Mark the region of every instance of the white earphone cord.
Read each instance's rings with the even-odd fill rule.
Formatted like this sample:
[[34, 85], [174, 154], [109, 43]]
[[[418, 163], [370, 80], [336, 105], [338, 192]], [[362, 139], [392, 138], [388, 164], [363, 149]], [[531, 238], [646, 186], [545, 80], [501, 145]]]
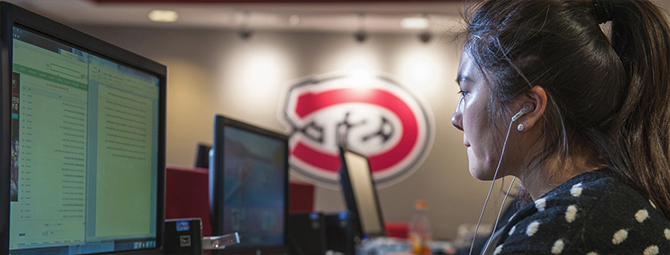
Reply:
[[[472, 241], [470, 248], [469, 255], [472, 255], [473, 248], [476, 238], [478, 230], [491, 194], [497, 175], [505, 150], [506, 145], [511, 129], [512, 124], [516, 119], [513, 118], [509, 125], [508, 130], [506, 135], [498, 164], [487, 196], [481, 213], [478, 221], [476, 226]], [[487, 242], [482, 252], [485, 252], [493, 238], [493, 235], [499, 219], [503, 207], [516, 178], [514, 177], [503, 200], [501, 207], [495, 222], [494, 227], [492, 230], [491, 236]]]
[[513, 177], [512, 181], [509, 186], [503, 200], [493, 228], [492, 233], [482, 251], [483, 252], [485, 252], [491, 244], [494, 238], [494, 235], [504, 206], [507, 198], [512, 187], [514, 183], [516, 177]]

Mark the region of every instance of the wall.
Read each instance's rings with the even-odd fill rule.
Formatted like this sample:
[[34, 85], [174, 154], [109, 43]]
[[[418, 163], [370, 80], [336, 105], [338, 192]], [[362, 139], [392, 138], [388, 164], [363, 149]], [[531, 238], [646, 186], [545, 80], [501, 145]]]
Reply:
[[[385, 221], [409, 221], [416, 199], [426, 199], [429, 204], [429, 215], [434, 228], [434, 236], [438, 239], [455, 239], [457, 226], [463, 223], [476, 223], [491, 182], [476, 181], [467, 171], [467, 158], [461, 132], [451, 126], [450, 118], [458, 100], [458, 87], [455, 81], [460, 49], [449, 34], [436, 36], [427, 44], [421, 43], [414, 34], [371, 34], [368, 40], [361, 44], [356, 42], [350, 34], [309, 32], [265, 31], [255, 32], [247, 42], [240, 39], [234, 31], [195, 29], [162, 29], [80, 26], [81, 30], [168, 66], [167, 151], [167, 165], [192, 166], [195, 155], [196, 144], [200, 142], [211, 143], [213, 114], [221, 114], [279, 132], [286, 131], [276, 116], [284, 82], [311, 74], [319, 74], [356, 67], [364, 67], [393, 74], [402, 79], [427, 100], [435, 116], [436, 136], [431, 152], [418, 170], [406, 180], [378, 191]], [[340, 191], [317, 187], [315, 206], [319, 211], [332, 212], [346, 209]], [[491, 204], [484, 221], [492, 223], [498, 208]], [[494, 194], [500, 194], [500, 188], [496, 188]]]

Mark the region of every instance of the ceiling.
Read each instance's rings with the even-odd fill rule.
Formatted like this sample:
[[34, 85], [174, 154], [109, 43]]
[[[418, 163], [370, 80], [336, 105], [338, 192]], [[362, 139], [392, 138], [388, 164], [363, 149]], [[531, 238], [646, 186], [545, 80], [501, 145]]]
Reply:
[[[427, 16], [431, 23], [429, 30], [443, 32], [460, 28], [460, 14], [464, 3], [478, 0], [302, 0], [150, 0], [5, 0], [69, 25], [96, 25], [107, 26], [208, 28], [217, 29], [238, 29], [245, 26], [252, 30], [302, 30], [336, 32], [351, 32], [363, 29], [369, 32], [408, 33], [418, 32], [401, 28], [400, 22], [403, 18]], [[179, 13], [179, 19], [173, 23], [159, 23], [151, 21], [147, 18], [148, 13], [155, 9], [165, 9], [174, 10]], [[653, 0], [666, 9], [670, 9], [670, 0]], [[295, 24], [296, 16], [299, 22]]]
[[[245, 26], [253, 30], [303, 30], [341, 32], [351, 32], [361, 29], [371, 32], [410, 33], [418, 32], [401, 28], [400, 21], [406, 17], [418, 17], [427, 16], [430, 21], [430, 30], [441, 31], [449, 30], [458, 26], [463, 0], [425, 0], [421, 1], [401, 0], [339, 0], [291, 0], [287, 1], [269, 0], [249, 0], [245, 1], [223, 0], [4, 0], [69, 25], [89, 25], [151, 27], [188, 27], [224, 29], [236, 29]], [[173, 23], [159, 23], [151, 21], [147, 18], [148, 13], [155, 9], [169, 9], [179, 12], [179, 19]], [[292, 15], [294, 23], [290, 23]], [[295, 24], [296, 16], [299, 22]]]

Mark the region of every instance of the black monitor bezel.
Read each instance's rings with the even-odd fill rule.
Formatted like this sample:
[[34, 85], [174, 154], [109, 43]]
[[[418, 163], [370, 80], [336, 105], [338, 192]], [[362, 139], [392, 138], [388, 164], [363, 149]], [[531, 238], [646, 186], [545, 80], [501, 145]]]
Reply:
[[[361, 236], [362, 239], [365, 234], [369, 238], [381, 237], [386, 236], [385, 226], [375, 182], [374, 181], [368, 157], [361, 153], [344, 147], [339, 147], [341, 166], [339, 172], [341, 186], [346, 205], [348, 210], [351, 214], [352, 226]], [[369, 171], [372, 189], [379, 221], [381, 228], [381, 232], [363, 232], [358, 204], [360, 203], [356, 199], [351, 181], [349, 170], [344, 154], [345, 152], [349, 152], [365, 158], [368, 164], [368, 169]]]
[[243, 254], [247, 255], [256, 254], [260, 250], [262, 254], [288, 254], [288, 233], [289, 183], [289, 172], [288, 155], [289, 149], [288, 136], [236, 120], [220, 115], [215, 115], [214, 120], [214, 133], [211, 157], [214, 159], [210, 160], [209, 187], [210, 211], [210, 220], [213, 237], [229, 233], [223, 233], [223, 174], [224, 158], [217, 155], [223, 155], [225, 134], [224, 127], [230, 127], [279, 140], [283, 141], [285, 145], [286, 157], [284, 169], [286, 169], [284, 191], [284, 238], [283, 245], [277, 246], [252, 247], [238, 248], [230, 245], [223, 250], [214, 250], [219, 254]]
[[[100, 57], [155, 75], [159, 78], [158, 129], [157, 187], [156, 246], [153, 248], [123, 251], [105, 252], [119, 254], [160, 254], [163, 246], [164, 204], [165, 184], [166, 112], [167, 67], [163, 65], [74, 29], [68, 26], [22, 8], [6, 2], [0, 2], [0, 38], [0, 66], [5, 67], [0, 69], [0, 103], [0, 120], [9, 120], [11, 116], [11, 77], [13, 38], [13, 27], [17, 26], [32, 32], [67, 45], [70, 45]], [[1, 168], [0, 181], [0, 187], [5, 187], [9, 184], [10, 148], [10, 123], [6, 121], [0, 123], [0, 165], [7, 166]], [[10, 215], [9, 204], [9, 188], [0, 188], [0, 217], [0, 254], [9, 254], [9, 219]]]

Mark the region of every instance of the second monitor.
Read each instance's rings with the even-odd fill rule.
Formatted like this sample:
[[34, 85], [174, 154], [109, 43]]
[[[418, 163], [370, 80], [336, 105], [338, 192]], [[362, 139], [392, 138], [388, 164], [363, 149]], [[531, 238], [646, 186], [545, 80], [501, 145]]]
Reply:
[[216, 236], [236, 232], [240, 234], [240, 243], [222, 250], [224, 254], [276, 254], [286, 254], [288, 251], [287, 244], [288, 192], [288, 136], [256, 127], [245, 123], [221, 116], [215, 116], [214, 125], [214, 139], [210, 167], [210, 204], [212, 228], [212, 234]]

